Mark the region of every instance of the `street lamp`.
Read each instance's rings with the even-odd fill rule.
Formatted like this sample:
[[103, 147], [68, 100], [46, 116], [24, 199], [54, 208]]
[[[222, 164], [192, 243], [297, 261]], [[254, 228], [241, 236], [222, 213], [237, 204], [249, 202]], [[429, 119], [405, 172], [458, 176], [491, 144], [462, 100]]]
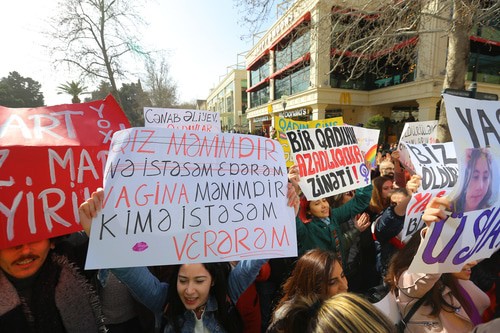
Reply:
[[282, 95], [281, 100], [281, 102], [283, 109], [284, 112], [286, 109], [288, 96], [286, 95]]

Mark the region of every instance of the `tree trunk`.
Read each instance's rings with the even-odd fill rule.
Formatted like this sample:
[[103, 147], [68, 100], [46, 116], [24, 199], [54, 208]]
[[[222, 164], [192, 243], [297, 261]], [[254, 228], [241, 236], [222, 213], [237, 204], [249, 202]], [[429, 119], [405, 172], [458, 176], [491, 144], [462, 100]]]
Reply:
[[[443, 85], [443, 89], [449, 88], [465, 90], [465, 79], [468, 68], [469, 55], [470, 49], [470, 42], [469, 38], [472, 28], [472, 19], [473, 15], [468, 11], [472, 10], [472, 3], [475, 0], [453, 0], [452, 3], [453, 8], [452, 25], [448, 41], [448, 51], [446, 69], [446, 73]], [[443, 100], [440, 109], [440, 115], [438, 125], [438, 138], [439, 142], [447, 142], [451, 141], [451, 136], [449, 130], [446, 112]]]

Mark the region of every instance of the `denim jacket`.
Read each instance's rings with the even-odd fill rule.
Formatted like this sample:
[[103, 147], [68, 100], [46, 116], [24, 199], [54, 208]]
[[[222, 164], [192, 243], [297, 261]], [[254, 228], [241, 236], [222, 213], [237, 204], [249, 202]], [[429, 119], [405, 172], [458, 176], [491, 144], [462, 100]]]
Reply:
[[[121, 268], [111, 269], [114, 275], [127, 286], [135, 299], [143, 304], [154, 313], [156, 330], [158, 331], [161, 326], [163, 313], [169, 287], [167, 283], [160, 282], [146, 267], [133, 267], [129, 268]], [[235, 305], [240, 296], [256, 278], [262, 265], [268, 260], [264, 259], [258, 259], [256, 260], [242, 260], [236, 265], [229, 275], [228, 280], [228, 296]], [[208, 300], [203, 319], [204, 326], [211, 332], [225, 332], [216, 320], [215, 315], [215, 311], [217, 311], [217, 302], [211, 295]], [[184, 322], [181, 332], [193, 332], [195, 324], [195, 317], [193, 311], [186, 311], [183, 316]], [[105, 283], [109, 270], [100, 270], [100, 280]], [[172, 328], [167, 326], [164, 330], [165, 333], [171, 332]]]

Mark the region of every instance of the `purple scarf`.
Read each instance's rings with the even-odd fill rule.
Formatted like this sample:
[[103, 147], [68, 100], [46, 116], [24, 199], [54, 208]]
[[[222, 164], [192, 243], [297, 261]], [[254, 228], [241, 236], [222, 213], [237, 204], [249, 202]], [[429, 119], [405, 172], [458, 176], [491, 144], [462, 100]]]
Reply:
[[469, 305], [470, 306], [464, 307], [464, 308], [467, 314], [471, 320], [474, 326], [475, 326], [482, 323], [482, 318], [475, 305], [471, 297], [467, 291], [461, 286], [463, 285], [458, 284], [459, 288], [460, 291], [466, 301]]

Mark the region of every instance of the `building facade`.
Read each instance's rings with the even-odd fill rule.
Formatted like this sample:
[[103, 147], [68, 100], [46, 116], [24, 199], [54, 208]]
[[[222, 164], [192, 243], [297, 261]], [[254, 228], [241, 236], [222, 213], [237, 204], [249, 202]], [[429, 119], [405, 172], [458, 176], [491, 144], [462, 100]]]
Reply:
[[232, 69], [219, 83], [210, 93], [206, 101], [206, 109], [212, 111], [219, 112], [221, 117], [221, 126], [223, 132], [230, 132], [247, 133], [249, 127], [247, 119], [245, 114], [247, 109], [247, 74], [245, 69]]
[[[447, 47], [447, 21], [435, 19], [421, 20], [421, 30], [436, 31], [402, 39], [396, 42], [392, 49], [409, 48], [413, 49], [414, 59], [392, 66], [388, 53], [391, 49], [381, 51], [373, 56], [374, 62], [386, 62], [386, 71], [383, 75], [369, 72], [357, 79], [347, 78], [349, 69], [334, 64], [340, 52], [333, 41], [336, 26], [346, 20], [348, 8], [342, 7], [349, 3], [352, 8], [368, 1], [299, 0], [294, 3], [254, 46], [246, 55], [246, 65], [248, 73], [248, 95], [249, 105], [246, 114], [251, 132], [262, 131], [268, 132], [268, 128], [273, 125], [273, 116], [289, 117], [295, 120], [316, 120], [342, 116], [345, 123], [354, 125], [367, 122], [369, 118], [377, 114], [401, 122], [410, 119], [423, 121], [436, 119], [446, 69]], [[471, 80], [474, 70], [477, 75], [478, 91], [500, 95], [500, 37], [497, 30], [489, 29], [486, 37], [483, 28], [483, 35], [471, 37], [471, 55], [467, 80]], [[352, 14], [352, 21], [357, 20], [358, 24], [375, 24], [377, 19], [368, 15], [362, 20]], [[425, 10], [433, 11], [432, 5], [439, 5], [437, 0]], [[353, 51], [348, 57], [356, 57]], [[395, 135], [391, 140], [397, 140]]]

